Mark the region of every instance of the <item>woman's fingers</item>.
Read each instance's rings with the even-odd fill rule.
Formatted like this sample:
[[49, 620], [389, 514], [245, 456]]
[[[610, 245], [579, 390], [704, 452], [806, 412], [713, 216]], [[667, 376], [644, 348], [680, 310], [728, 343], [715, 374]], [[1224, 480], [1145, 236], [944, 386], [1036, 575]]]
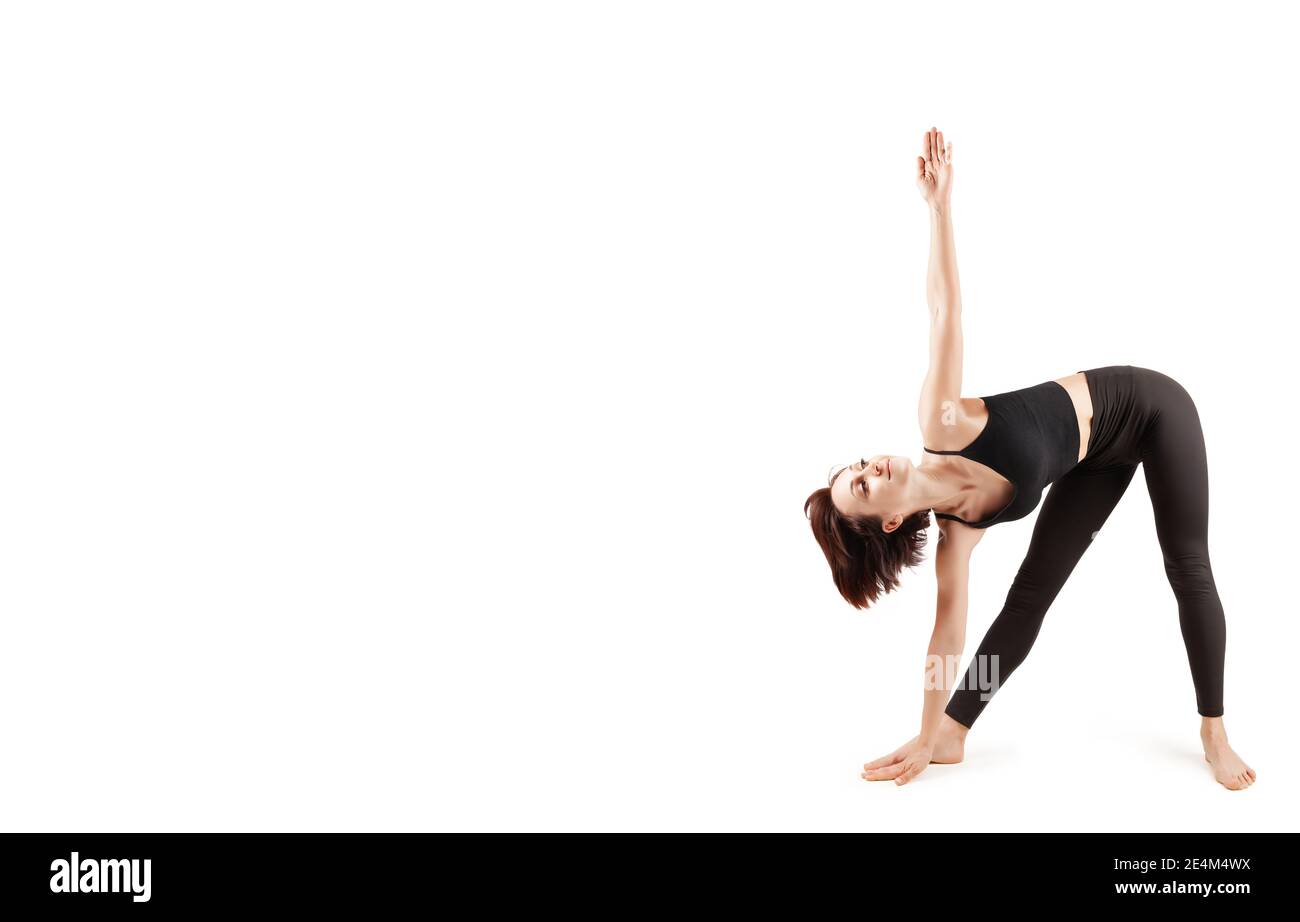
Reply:
[[917, 156], [917, 172], [916, 179], [920, 180], [924, 179], [926, 171], [925, 168], [925, 161], [923, 157]]
[[[923, 139], [922, 160], [933, 164], [948, 163], [951, 159], [952, 145], [944, 140], [943, 133], [935, 127], [925, 133]], [[918, 169], [918, 179], [920, 170]]]
[[930, 756], [928, 752], [921, 754], [911, 751], [900, 750], [892, 756], [877, 760], [864, 766], [865, 771], [861, 774], [862, 778], [871, 781], [884, 781], [893, 780], [900, 785], [908, 783], [928, 767]]
[[907, 767], [894, 779], [897, 785], [902, 785], [907, 783], [918, 775], [921, 771], [923, 767], [918, 764]]
[[870, 770], [895, 763], [902, 758], [898, 751], [864, 764], [864, 770]]
[[892, 780], [904, 771], [905, 763], [900, 762], [895, 764], [865, 772], [861, 776], [867, 780], [875, 781]]

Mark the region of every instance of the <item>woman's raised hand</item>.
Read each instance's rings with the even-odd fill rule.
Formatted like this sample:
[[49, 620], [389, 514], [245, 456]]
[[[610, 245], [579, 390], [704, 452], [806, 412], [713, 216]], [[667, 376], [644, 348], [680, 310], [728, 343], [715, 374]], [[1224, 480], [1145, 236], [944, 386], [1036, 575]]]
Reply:
[[952, 143], [944, 141], [942, 133], [936, 127], [925, 133], [921, 156], [917, 157], [916, 182], [923, 198], [931, 207], [947, 209], [950, 202], [952, 179]]

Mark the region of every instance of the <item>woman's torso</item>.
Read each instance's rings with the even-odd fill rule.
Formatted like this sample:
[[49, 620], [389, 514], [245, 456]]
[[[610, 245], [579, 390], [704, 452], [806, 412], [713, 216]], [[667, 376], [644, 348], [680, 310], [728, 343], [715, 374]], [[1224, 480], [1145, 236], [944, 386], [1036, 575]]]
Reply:
[[[956, 466], [960, 477], [969, 487], [967, 497], [959, 501], [959, 507], [950, 511], [968, 524], [981, 523], [1001, 516], [1013, 502], [1020, 502], [1016, 485], [987, 464], [957, 454], [973, 445], [989, 425], [989, 410], [983, 397], [961, 398], [959, 412], [950, 424], [936, 427], [936, 431], [926, 434], [926, 451], [947, 453], [926, 456], [923, 462]], [[1092, 428], [1093, 407], [1086, 376], [1082, 371], [1052, 380], [1068, 394], [1077, 427], [1078, 441], [1073, 461], [1078, 464], [1086, 455]], [[1038, 498], [1035, 494], [1033, 505], [1037, 504]]]

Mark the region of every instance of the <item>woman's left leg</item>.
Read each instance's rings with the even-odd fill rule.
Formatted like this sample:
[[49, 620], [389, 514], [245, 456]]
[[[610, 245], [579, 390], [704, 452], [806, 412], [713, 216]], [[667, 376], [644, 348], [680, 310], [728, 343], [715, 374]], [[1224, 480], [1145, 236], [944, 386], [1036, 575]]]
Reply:
[[964, 728], [970, 728], [1001, 685], [1028, 656], [1050, 606], [1126, 490], [1136, 471], [1136, 462], [1097, 470], [1085, 462], [1076, 466], [1051, 485], [1035, 522], [1029, 546], [1000, 612], [987, 631], [966, 672], [952, 694], [944, 712]]

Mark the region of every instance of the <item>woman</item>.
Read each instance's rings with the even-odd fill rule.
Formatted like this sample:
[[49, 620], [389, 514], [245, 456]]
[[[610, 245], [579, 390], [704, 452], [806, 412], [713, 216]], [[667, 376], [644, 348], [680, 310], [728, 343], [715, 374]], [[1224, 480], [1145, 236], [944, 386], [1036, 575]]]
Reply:
[[[966, 734], [996, 690], [1028, 654], [1047, 609], [1142, 464], [1151, 499], [1166, 572], [1174, 592], [1196, 694], [1204, 752], [1218, 782], [1235, 791], [1251, 786], [1257, 776], [1229, 746], [1223, 722], [1224, 617], [1212, 574], [1207, 547], [1207, 462], [1199, 416], [1191, 398], [1176, 381], [1156, 371], [1132, 366], [1112, 366], [1082, 371], [1022, 389], [980, 398], [962, 397], [961, 306], [951, 220], [952, 145], [935, 128], [926, 133], [915, 179], [931, 214], [931, 246], [927, 285], [931, 319], [929, 370], [920, 395], [919, 420], [925, 455], [919, 466], [900, 456], [877, 455], [834, 470], [827, 486], [812, 493], [804, 507], [841, 595], [860, 609], [897, 587], [899, 572], [920, 562], [931, 510], [938, 520], [936, 620], [928, 651], [925, 702], [920, 733], [891, 754], [864, 765], [863, 778], [907, 783], [932, 763], [961, 762]], [[953, 681], [965, 638], [968, 569], [972, 551], [990, 525], [1022, 518], [1034, 510], [1049, 483], [1027, 553], [1001, 610], [960, 682]]]

